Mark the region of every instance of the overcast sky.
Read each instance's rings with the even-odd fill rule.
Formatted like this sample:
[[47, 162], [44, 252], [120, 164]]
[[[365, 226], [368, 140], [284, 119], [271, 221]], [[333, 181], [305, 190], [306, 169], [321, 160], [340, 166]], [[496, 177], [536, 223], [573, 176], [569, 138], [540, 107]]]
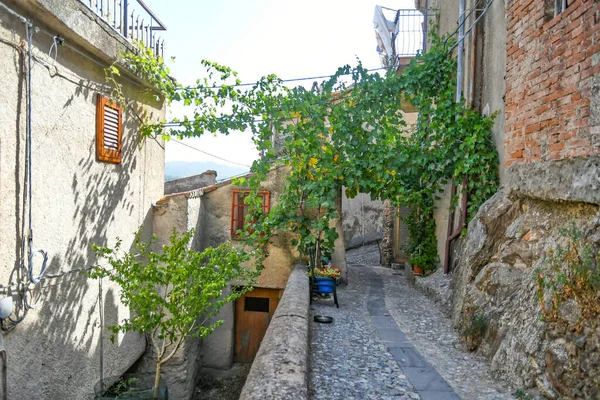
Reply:
[[[167, 32], [161, 34], [165, 39], [165, 57], [174, 77], [183, 84], [192, 84], [200, 75], [202, 59], [211, 60], [230, 67], [239, 73], [239, 78], [244, 82], [254, 82], [262, 76], [273, 73], [284, 79], [316, 76], [333, 74], [339, 66], [347, 64], [355, 65], [357, 56], [366, 68], [380, 68], [373, 25], [373, 14], [376, 4], [396, 9], [405, 8], [414, 8], [414, 0], [304, 0], [300, 1], [284, 0], [145, 0], [145, 2], [167, 27]], [[249, 165], [258, 156], [248, 134], [234, 133], [227, 137], [207, 135], [199, 139], [192, 139], [185, 141], [190, 145], [232, 161]], [[168, 143], [166, 153], [166, 161], [208, 161], [223, 162], [175, 143]], [[176, 61], [172, 64], [169, 60], [173, 55]]]

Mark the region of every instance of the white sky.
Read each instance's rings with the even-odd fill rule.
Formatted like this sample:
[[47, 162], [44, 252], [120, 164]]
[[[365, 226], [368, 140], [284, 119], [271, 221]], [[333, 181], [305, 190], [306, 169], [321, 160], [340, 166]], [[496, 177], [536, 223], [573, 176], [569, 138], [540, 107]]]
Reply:
[[[254, 82], [262, 76], [273, 73], [284, 79], [318, 76], [333, 74], [338, 67], [346, 64], [355, 65], [357, 56], [366, 68], [380, 68], [372, 20], [375, 6], [380, 5], [394, 9], [414, 8], [414, 0], [302, 0], [144, 0], [148, 6], [167, 27], [167, 32], [161, 34], [165, 39], [165, 57], [174, 77], [184, 84], [192, 84], [201, 74], [200, 60], [206, 59], [228, 66], [237, 71], [242, 82]], [[228, 136], [215, 136], [206, 133], [202, 138], [185, 140], [188, 144], [207, 152], [239, 163], [251, 165], [257, 154], [248, 134], [233, 133]], [[224, 162], [172, 142], [167, 144], [166, 161], [205, 161]], [[169, 61], [172, 56], [176, 57], [174, 65]]]

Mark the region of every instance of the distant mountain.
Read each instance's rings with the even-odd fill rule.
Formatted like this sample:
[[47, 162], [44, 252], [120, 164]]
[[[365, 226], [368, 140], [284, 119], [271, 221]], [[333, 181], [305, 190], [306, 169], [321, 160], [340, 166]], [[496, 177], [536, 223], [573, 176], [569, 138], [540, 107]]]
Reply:
[[208, 170], [213, 170], [217, 171], [217, 179], [219, 180], [244, 173], [248, 172], [249, 168], [238, 166], [233, 166], [211, 162], [192, 162], [175, 161], [165, 163], [165, 181], [169, 181], [186, 177], [203, 173]]

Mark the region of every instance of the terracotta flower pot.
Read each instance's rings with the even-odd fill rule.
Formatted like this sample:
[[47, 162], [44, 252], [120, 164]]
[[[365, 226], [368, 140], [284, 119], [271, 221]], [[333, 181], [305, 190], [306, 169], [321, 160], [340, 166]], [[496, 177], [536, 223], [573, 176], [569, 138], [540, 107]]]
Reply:
[[423, 274], [423, 267], [419, 266], [413, 266], [413, 274], [416, 276], [422, 276]]

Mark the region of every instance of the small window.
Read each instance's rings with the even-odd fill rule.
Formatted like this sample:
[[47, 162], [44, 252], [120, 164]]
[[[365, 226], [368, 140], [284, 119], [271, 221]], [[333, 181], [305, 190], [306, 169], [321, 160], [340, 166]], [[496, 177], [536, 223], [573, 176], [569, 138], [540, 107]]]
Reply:
[[269, 298], [249, 297], [244, 297], [244, 311], [258, 312], [269, 313]]
[[546, 19], [549, 20], [555, 17], [565, 11], [569, 5], [574, 1], [572, 0], [545, 0], [545, 7]]
[[121, 148], [122, 134], [122, 107], [107, 97], [98, 94], [96, 108], [96, 157], [98, 161], [114, 163], [120, 163], [122, 154]]
[[555, 16], [565, 11], [568, 6], [569, 6], [570, 2], [569, 0], [555, 0]]
[[[245, 190], [232, 190], [232, 202], [231, 225], [231, 237], [238, 237], [237, 230], [244, 230], [245, 224], [245, 219], [248, 213], [248, 204], [245, 204], [245, 198], [249, 195], [249, 191]], [[270, 209], [270, 192], [266, 191], [260, 191], [259, 195], [262, 199], [262, 210], [264, 213], [268, 213]]]

